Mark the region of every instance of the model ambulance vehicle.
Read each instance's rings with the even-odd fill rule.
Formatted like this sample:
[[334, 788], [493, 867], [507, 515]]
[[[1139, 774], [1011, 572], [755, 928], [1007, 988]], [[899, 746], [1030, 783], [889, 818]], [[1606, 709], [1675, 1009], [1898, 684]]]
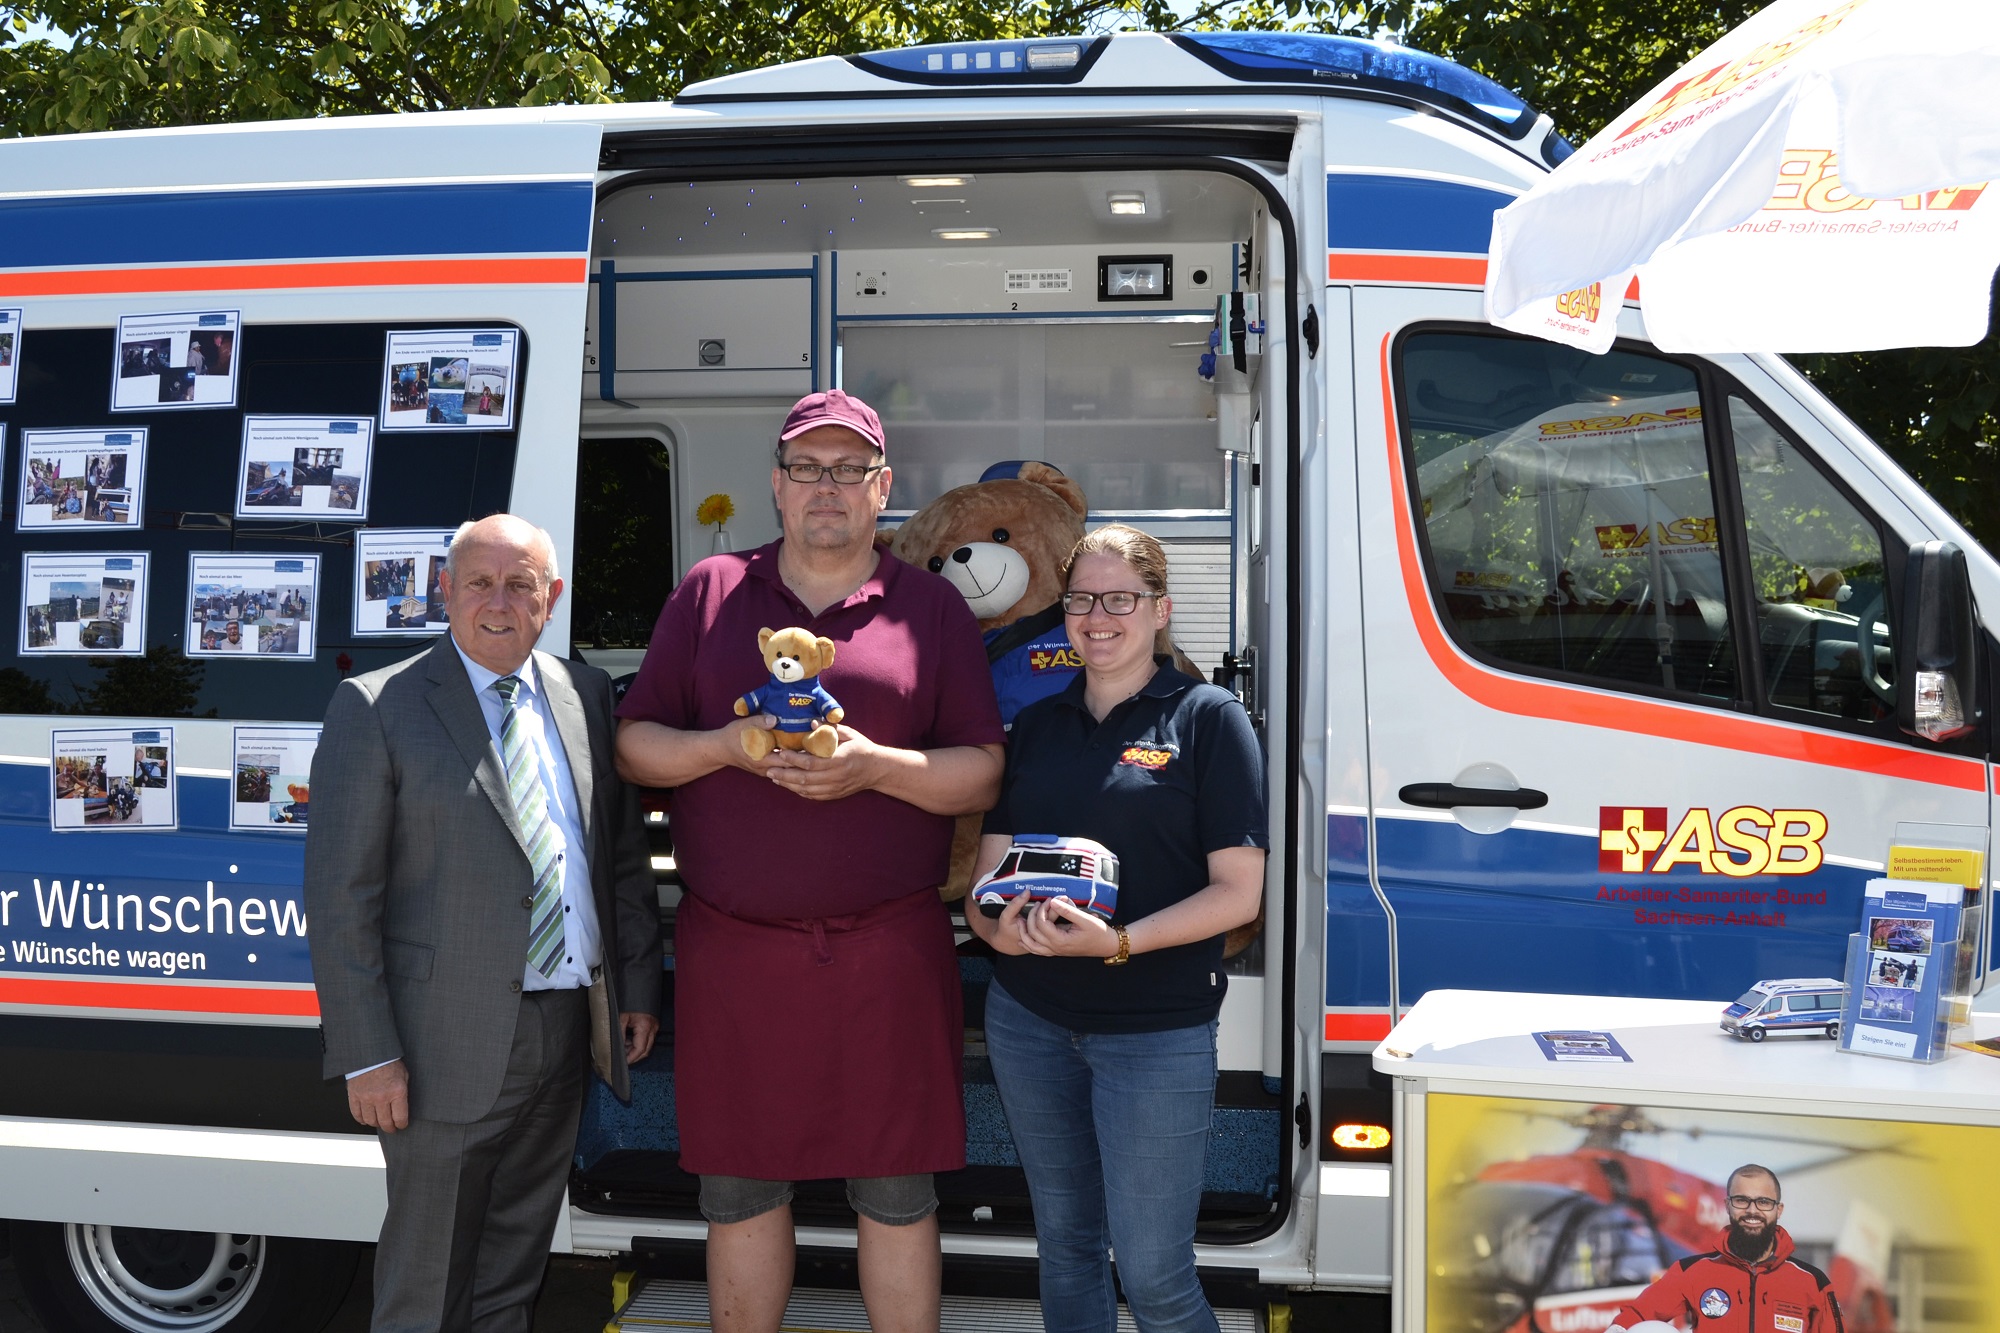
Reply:
[[[1327, 35], [1218, 32], [964, 42], [819, 59], [690, 85], [672, 104], [519, 108], [0, 141], [0, 619], [0, 1122], [0, 1217], [47, 1328], [315, 1328], [382, 1219], [381, 1152], [324, 1075], [301, 886], [312, 752], [337, 682], [413, 656], [447, 632], [439, 576], [446, 538], [465, 519], [510, 509], [551, 532], [567, 587], [541, 646], [631, 673], [669, 591], [696, 560], [773, 541], [772, 444], [797, 397], [842, 386], [883, 413], [892, 481], [885, 527], [999, 463], [1039, 458], [1077, 480], [1098, 523], [1136, 523], [1168, 550], [1176, 646], [1239, 696], [1263, 744], [1271, 819], [1261, 935], [1218, 968], [1216, 1131], [1198, 1221], [1198, 1262], [1217, 1282], [1386, 1294], [1397, 1143], [1368, 1055], [1406, 1005], [1440, 987], [1722, 1000], [1747, 976], [1834, 975], [1898, 824], [1954, 825], [1955, 845], [1987, 846], [1995, 561], [1782, 358], [1659, 352], [1637, 301], [1588, 303], [1621, 337], [1602, 357], [1497, 331], [1480, 314], [1492, 217], [1570, 152], [1544, 115], [1462, 66], [1396, 45]], [[634, 1070], [634, 1102], [590, 1095], [556, 1248], [695, 1262], [706, 1232], [672, 1118], [673, 1057]], [[965, 1171], [938, 1177], [946, 1256], [1033, 1285], [1032, 1202], [999, 1118], [977, 1113]], [[815, 1253], [853, 1249], [856, 1224], [838, 1188], [804, 1185], [792, 1209]], [[1864, 201], [1799, 180], [1787, 207], [1837, 197], [1844, 225], [1945, 200]], [[658, 800], [655, 868], [670, 942], [681, 889]], [[1070, 896], [1108, 908], [1116, 877], [1097, 859]], [[1201, 779], [1173, 765], [1120, 771], [1121, 790]], [[427, 968], [432, 940], [388, 941], [386, 969]], [[974, 1023], [988, 971], [968, 956], [962, 976]], [[2000, 191], [1959, 190], [1948, 208], [2000, 209]], [[966, 1096], [994, 1104], [975, 1058]]]
[[1032, 904], [1060, 897], [1108, 921], [1116, 911], [1119, 861], [1109, 849], [1091, 839], [1051, 835], [1017, 834], [998, 865], [972, 888], [972, 897], [986, 915], [997, 918], [1012, 900], [1026, 892]]
[[1819, 1032], [1831, 1039], [1838, 1039], [1845, 986], [1841, 980], [1818, 978], [1761, 981], [1724, 1009], [1719, 1027], [1726, 1033], [1754, 1043], [1761, 1042], [1772, 1032]]

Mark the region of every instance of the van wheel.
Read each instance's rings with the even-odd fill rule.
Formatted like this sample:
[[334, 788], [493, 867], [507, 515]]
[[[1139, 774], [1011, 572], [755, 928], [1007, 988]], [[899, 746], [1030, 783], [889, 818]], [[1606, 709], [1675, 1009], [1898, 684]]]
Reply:
[[1825, 1034], [1828, 1039], [1837, 1041], [1839, 1037], [1841, 1025], [1839, 1021], [1835, 1020], [1827, 1024], [1825, 1028]]
[[22, 1290], [48, 1333], [278, 1333], [289, 1329], [317, 1333], [339, 1307], [352, 1283], [360, 1247], [342, 1242], [108, 1226], [15, 1221], [10, 1225], [11, 1249]]
[[1751, 1027], [1744, 1030], [1744, 1034], [1751, 1043], [1762, 1043], [1766, 1037], [1766, 1030], [1761, 1027]]

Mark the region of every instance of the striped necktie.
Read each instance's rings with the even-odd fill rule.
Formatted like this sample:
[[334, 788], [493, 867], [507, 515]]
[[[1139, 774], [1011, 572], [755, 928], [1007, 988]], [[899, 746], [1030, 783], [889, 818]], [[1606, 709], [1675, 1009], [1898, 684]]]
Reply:
[[501, 729], [500, 749], [510, 794], [535, 880], [531, 909], [528, 962], [542, 977], [553, 978], [565, 944], [564, 916], [560, 868], [556, 848], [559, 834], [548, 812], [547, 796], [523, 716], [527, 707], [517, 698], [523, 682], [512, 674], [495, 681], [492, 688], [501, 696], [506, 709]]

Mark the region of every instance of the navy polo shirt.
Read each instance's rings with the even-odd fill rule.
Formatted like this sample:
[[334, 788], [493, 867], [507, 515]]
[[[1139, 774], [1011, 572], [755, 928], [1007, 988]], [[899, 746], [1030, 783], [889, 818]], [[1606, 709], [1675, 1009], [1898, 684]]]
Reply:
[[[984, 820], [984, 833], [1038, 833], [1093, 838], [1120, 857], [1119, 901], [1112, 923], [1125, 926], [1194, 895], [1209, 884], [1207, 854], [1228, 847], [1269, 845], [1263, 758], [1248, 716], [1231, 692], [1187, 676], [1159, 657], [1160, 667], [1148, 684], [1098, 722], [1085, 706], [1086, 676], [1080, 672], [1064, 691], [1022, 709], [1011, 731], [1000, 801]], [[1227, 983], [1221, 972], [1223, 936], [1136, 955], [1123, 967], [1106, 967], [1100, 959], [1000, 955], [995, 960], [995, 979], [1030, 1012], [1072, 1031], [1114, 1033], [1164, 1031], [1207, 1023], [1217, 1016]]]

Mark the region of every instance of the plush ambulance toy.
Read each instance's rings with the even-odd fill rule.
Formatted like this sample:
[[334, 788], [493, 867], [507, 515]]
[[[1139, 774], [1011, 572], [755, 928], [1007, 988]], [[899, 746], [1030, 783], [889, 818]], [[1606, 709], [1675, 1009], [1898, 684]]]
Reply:
[[762, 759], [776, 748], [800, 750], [822, 757], [832, 757], [839, 741], [836, 729], [845, 712], [816, 678], [834, 661], [835, 645], [830, 639], [814, 636], [802, 628], [760, 629], [758, 635], [759, 647], [771, 675], [765, 684], [736, 700], [733, 711], [740, 717], [762, 712], [777, 718], [774, 729], [748, 728], [741, 733], [743, 748], [752, 759]]

